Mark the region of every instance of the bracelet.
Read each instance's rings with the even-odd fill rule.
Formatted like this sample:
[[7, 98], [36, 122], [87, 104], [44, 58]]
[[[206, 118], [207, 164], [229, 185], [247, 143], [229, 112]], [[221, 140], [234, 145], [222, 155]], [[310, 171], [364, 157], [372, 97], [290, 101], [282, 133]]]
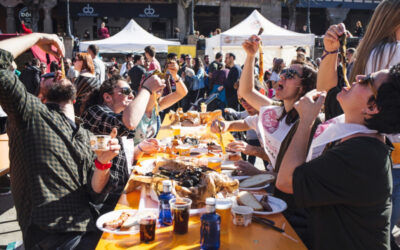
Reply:
[[176, 80], [174, 79], [175, 82], [179, 82], [183, 80], [182, 79], [179, 75], [178, 78]]
[[149, 95], [152, 95], [152, 91], [146, 86], [143, 85], [142, 88], [146, 90], [151, 94]]
[[95, 167], [99, 170], [105, 170], [111, 168], [112, 164], [111, 162], [104, 164], [103, 164], [100, 162], [99, 162], [97, 158], [96, 158], [94, 162], [95, 163]]
[[141, 148], [139, 144], [137, 146], [140, 152], [144, 153], [144, 150]]
[[340, 51], [338, 50], [332, 51], [330, 52], [324, 49], [324, 51], [323, 52], [327, 54], [325, 54], [321, 57], [321, 61], [328, 55], [332, 54], [336, 54]]

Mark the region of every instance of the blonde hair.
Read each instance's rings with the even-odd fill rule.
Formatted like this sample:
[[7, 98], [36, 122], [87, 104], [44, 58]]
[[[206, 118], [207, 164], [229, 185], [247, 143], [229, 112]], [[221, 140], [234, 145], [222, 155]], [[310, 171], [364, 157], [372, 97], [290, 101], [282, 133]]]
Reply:
[[365, 73], [365, 69], [369, 59], [372, 55], [373, 64], [373, 68], [386, 68], [390, 65], [382, 65], [384, 49], [388, 45], [390, 46], [388, 63], [391, 61], [396, 51], [396, 31], [400, 26], [400, 0], [384, 0], [379, 4], [374, 13], [369, 24], [364, 37], [357, 48], [357, 56], [349, 81], [354, 82], [356, 76]]

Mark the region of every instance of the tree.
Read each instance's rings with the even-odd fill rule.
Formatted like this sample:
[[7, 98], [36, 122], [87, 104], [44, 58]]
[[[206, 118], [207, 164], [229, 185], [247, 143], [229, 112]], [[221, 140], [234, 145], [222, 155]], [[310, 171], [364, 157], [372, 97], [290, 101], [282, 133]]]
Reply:
[[279, 0], [282, 2], [288, 7], [289, 13], [289, 18], [288, 29], [293, 30], [294, 32], [296, 25], [296, 7], [298, 3], [299, 5], [300, 0]]

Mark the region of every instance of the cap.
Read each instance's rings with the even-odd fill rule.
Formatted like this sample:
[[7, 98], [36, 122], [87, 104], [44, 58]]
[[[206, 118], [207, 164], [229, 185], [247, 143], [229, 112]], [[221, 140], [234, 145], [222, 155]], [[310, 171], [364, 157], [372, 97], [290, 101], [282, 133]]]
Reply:
[[162, 186], [171, 186], [172, 184], [170, 180], [163, 180], [162, 184], [164, 185]]
[[216, 203], [216, 202], [215, 198], [210, 197], [205, 199], [207, 200], [205, 201], [206, 205], [215, 205]]

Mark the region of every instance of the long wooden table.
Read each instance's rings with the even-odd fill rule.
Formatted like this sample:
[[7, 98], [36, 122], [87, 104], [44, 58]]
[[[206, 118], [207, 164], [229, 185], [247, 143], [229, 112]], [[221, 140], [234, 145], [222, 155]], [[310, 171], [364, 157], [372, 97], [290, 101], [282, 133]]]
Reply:
[[[293, 229], [282, 214], [274, 214], [266, 217], [274, 221], [276, 226], [284, 228], [286, 235], [259, 224], [253, 223], [247, 227], [241, 227], [233, 225], [232, 220], [227, 234], [221, 234], [221, 249], [280, 249], [285, 250], [294, 249], [298, 250], [306, 248]], [[139, 234], [133, 235], [117, 235], [104, 232], [99, 242], [96, 249], [192, 249], [200, 249], [200, 215], [190, 216], [189, 225], [189, 230], [187, 234], [183, 235], [174, 234], [172, 226], [159, 228], [156, 229], [155, 241], [147, 244], [140, 244]], [[140, 198], [140, 191], [136, 190], [132, 192], [122, 194], [115, 210], [126, 209], [138, 209]], [[173, 136], [172, 131], [169, 126], [169, 120], [165, 119], [157, 138], [160, 139]], [[225, 133], [223, 137], [225, 145], [234, 138], [230, 133]]]

